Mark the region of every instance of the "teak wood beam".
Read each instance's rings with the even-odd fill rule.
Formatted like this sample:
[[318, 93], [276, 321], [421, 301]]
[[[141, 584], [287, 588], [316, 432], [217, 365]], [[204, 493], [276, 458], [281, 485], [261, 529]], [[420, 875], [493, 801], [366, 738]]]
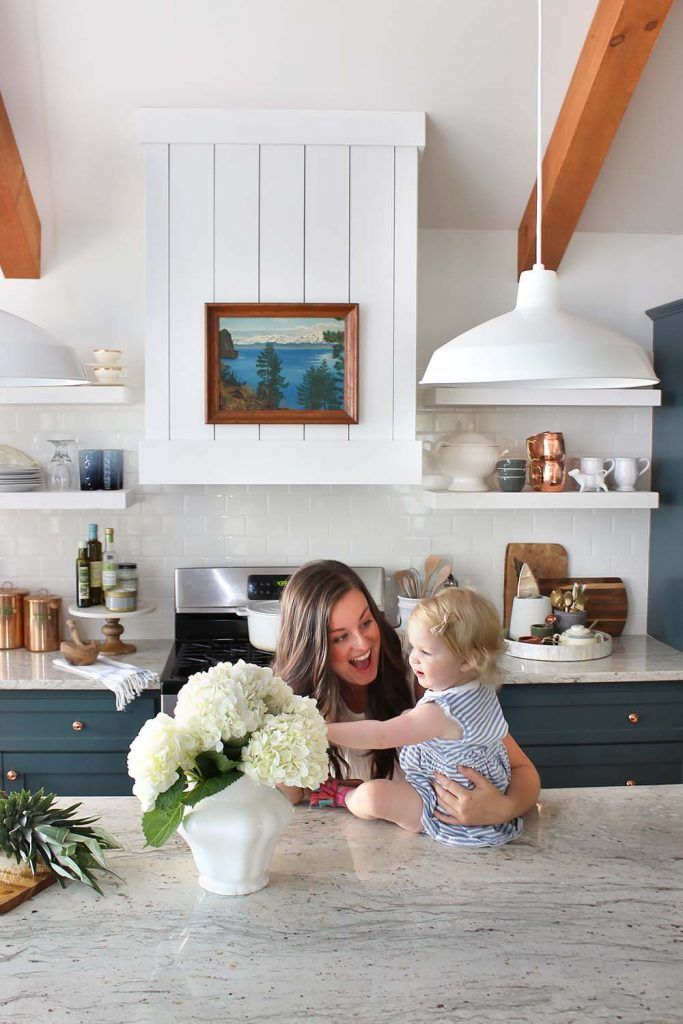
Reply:
[[39, 278], [41, 254], [41, 225], [4, 103], [0, 95], [0, 264], [5, 278]]
[[[545, 267], [554, 270], [559, 266], [634, 90], [674, 0], [599, 0], [596, 10], [543, 159], [543, 222], [542, 259]], [[536, 229], [536, 184], [534, 186], [518, 230], [518, 273], [531, 268], [535, 261]]]

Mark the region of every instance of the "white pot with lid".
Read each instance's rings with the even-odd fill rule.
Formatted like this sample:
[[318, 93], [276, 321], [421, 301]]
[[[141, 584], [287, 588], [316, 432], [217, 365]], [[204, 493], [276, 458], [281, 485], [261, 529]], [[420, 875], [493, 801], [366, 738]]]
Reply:
[[508, 450], [501, 451], [495, 442], [474, 430], [474, 421], [469, 421], [464, 431], [459, 423], [457, 431], [437, 443], [436, 450], [441, 468], [451, 479], [448, 489], [452, 491], [489, 491], [486, 478], [494, 472], [497, 460], [503, 457]]
[[272, 601], [262, 601], [252, 605], [235, 608], [235, 612], [242, 617], [246, 617], [248, 622], [249, 642], [256, 648], [263, 651], [275, 653], [279, 635], [281, 619], [281, 608], [279, 600]]

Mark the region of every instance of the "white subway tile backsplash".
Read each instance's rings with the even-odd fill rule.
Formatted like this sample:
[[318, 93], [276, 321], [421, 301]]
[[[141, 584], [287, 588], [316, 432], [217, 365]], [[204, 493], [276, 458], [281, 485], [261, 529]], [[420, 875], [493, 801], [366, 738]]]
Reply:
[[[173, 569], [195, 565], [300, 564], [310, 558], [335, 557], [357, 564], [383, 565], [389, 573], [411, 564], [420, 569], [429, 554], [435, 553], [450, 561], [461, 585], [474, 585], [501, 606], [505, 545], [511, 541], [555, 541], [568, 548], [570, 575], [616, 575], [626, 579], [630, 604], [628, 632], [645, 632], [650, 513], [646, 512], [444, 512], [427, 509], [420, 489], [407, 486], [387, 487], [276, 487], [229, 485], [222, 487], [141, 487], [142, 501], [123, 512], [0, 512], [0, 576], [33, 589], [46, 585], [71, 602], [77, 541], [86, 537], [89, 522], [114, 527], [118, 557], [138, 562], [142, 594], [157, 606], [156, 612], [130, 621], [125, 632], [133, 638], [173, 635]], [[419, 412], [419, 429], [426, 433], [454, 431], [457, 421], [473, 420], [476, 429], [491, 435], [501, 447], [523, 451], [526, 436], [542, 429], [562, 429], [570, 454], [643, 455], [650, 450], [651, 416], [647, 410], [489, 408]], [[136, 485], [137, 443], [143, 431], [142, 406], [121, 409], [7, 408], [0, 411], [3, 440], [46, 461], [50, 453], [46, 440], [56, 432], [79, 439], [79, 444], [126, 448], [126, 483]], [[84, 624], [84, 634], [97, 637], [101, 623]]]

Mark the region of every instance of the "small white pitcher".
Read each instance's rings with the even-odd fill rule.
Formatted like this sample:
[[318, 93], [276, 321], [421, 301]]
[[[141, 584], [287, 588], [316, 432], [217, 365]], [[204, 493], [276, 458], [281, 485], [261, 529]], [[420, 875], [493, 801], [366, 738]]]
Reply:
[[[646, 473], [650, 466], [650, 460], [646, 458], [620, 457], [615, 458], [614, 480], [616, 484], [616, 490], [622, 492], [630, 492], [635, 490], [635, 483], [642, 475]], [[641, 469], [639, 464], [643, 464]]]

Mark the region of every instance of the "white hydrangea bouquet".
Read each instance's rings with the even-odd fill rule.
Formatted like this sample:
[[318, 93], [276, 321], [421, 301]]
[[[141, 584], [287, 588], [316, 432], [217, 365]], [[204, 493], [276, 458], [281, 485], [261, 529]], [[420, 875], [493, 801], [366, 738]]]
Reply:
[[186, 809], [214, 795], [244, 776], [259, 784], [274, 787], [280, 784], [316, 789], [329, 774], [326, 725], [313, 699], [295, 695], [291, 688], [269, 669], [240, 661], [221, 663], [204, 672], [195, 673], [180, 690], [174, 717], [161, 713], [145, 723], [132, 743], [128, 757], [128, 773], [134, 780], [133, 793], [141, 802], [143, 831], [149, 845], [161, 847], [181, 824]]

